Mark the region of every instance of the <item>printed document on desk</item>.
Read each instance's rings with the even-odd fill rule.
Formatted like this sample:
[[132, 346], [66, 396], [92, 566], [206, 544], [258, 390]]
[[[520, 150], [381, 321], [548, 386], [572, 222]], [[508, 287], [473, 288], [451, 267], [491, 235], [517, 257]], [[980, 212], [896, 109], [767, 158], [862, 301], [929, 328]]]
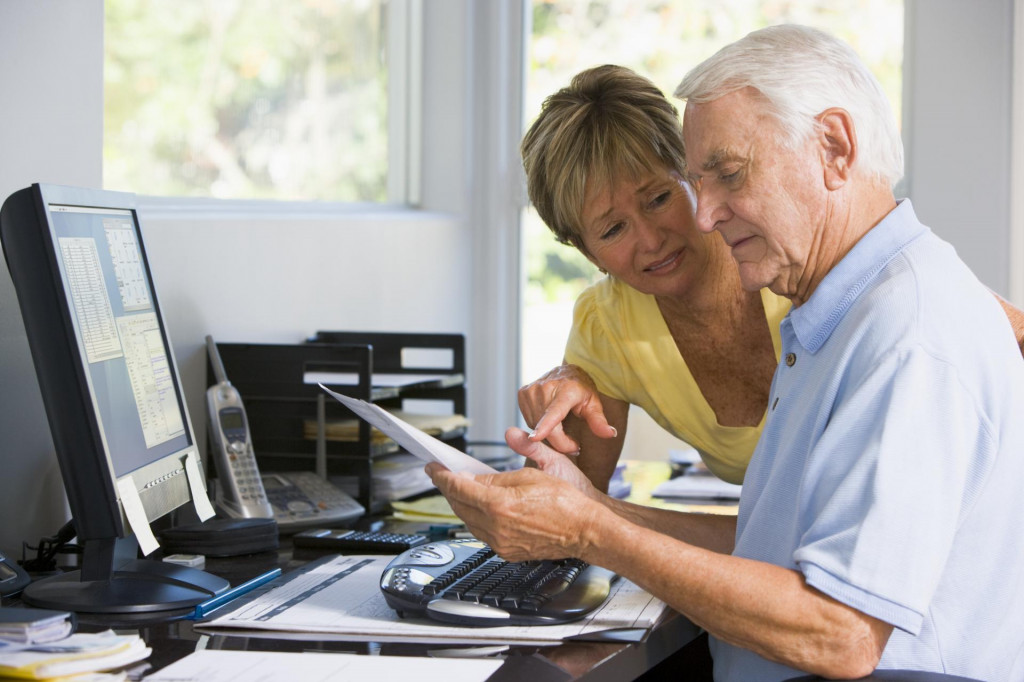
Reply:
[[244, 630], [246, 634], [287, 632], [337, 635], [342, 639], [372, 639], [376, 641], [445, 641], [449, 642], [555, 644], [565, 639], [599, 637], [602, 631], [650, 630], [667, 608], [664, 603], [627, 580], [621, 578], [613, 584], [612, 594], [603, 606], [584, 619], [563, 625], [479, 627], [448, 626], [428, 619], [402, 618], [388, 606], [380, 590], [380, 576], [393, 556], [335, 556], [300, 572], [274, 588], [256, 595], [227, 614], [195, 625], [198, 630]]
[[661, 483], [650, 494], [655, 497], [668, 498], [681, 498], [715, 500], [739, 500], [742, 489], [741, 485], [729, 483], [709, 474], [684, 474]]
[[455, 472], [465, 471], [474, 474], [496, 473], [495, 469], [486, 464], [427, 434], [399, 419], [377, 405], [332, 391], [321, 383], [320, 387], [367, 422], [391, 438], [408, 451], [426, 462], [438, 462]]
[[483, 682], [504, 662], [499, 659], [442, 659], [402, 656], [367, 656], [334, 653], [207, 650], [197, 651], [145, 678], [149, 682], [234, 682], [238, 680], [316, 680], [320, 682], [341, 682], [372, 679], [404, 679], [443, 680], [447, 682]]

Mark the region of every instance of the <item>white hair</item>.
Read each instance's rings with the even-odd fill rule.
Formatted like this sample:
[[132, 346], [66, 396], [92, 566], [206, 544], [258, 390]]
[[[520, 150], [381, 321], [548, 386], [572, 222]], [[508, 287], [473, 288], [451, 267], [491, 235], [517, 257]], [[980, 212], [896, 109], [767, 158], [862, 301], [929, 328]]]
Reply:
[[879, 83], [849, 45], [822, 31], [803, 26], [788, 24], [760, 29], [725, 47], [690, 71], [675, 90], [676, 97], [698, 105], [748, 87], [754, 88], [765, 98], [770, 114], [777, 120], [786, 142], [794, 146], [816, 133], [817, 116], [828, 108], [837, 107], [846, 110], [853, 118], [859, 149], [859, 159], [865, 169], [893, 186], [903, 177], [903, 145], [891, 106]]

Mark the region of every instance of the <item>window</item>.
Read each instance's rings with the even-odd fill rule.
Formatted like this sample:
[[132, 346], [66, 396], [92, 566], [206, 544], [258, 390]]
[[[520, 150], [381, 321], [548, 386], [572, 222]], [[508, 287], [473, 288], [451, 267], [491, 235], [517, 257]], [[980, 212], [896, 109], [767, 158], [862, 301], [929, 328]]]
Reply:
[[389, 169], [405, 167], [389, 156], [389, 117], [406, 113], [401, 102], [392, 101], [389, 79], [400, 77], [403, 68], [391, 68], [388, 41], [395, 0], [304, 0], [284, 3], [271, 0], [105, 0], [104, 187], [152, 195], [253, 199], [361, 201], [405, 200], [389, 195]]
[[[539, 112], [544, 98], [567, 84], [574, 74], [586, 68], [612, 62], [629, 67], [648, 77], [669, 97], [685, 73], [719, 48], [758, 28], [779, 23], [799, 23], [820, 27], [850, 42], [882, 82], [899, 117], [902, 100], [903, 0], [794, 0], [786, 3], [763, 0], [697, 0], [669, 3], [659, 0], [532, 0], [532, 30], [527, 40], [528, 57], [524, 123], [528, 127]], [[526, 384], [560, 362], [572, 319], [572, 305], [581, 290], [602, 276], [580, 252], [559, 243], [531, 208], [521, 217], [525, 279], [522, 297], [521, 382]], [[631, 433], [639, 426], [636, 409], [629, 420]]]

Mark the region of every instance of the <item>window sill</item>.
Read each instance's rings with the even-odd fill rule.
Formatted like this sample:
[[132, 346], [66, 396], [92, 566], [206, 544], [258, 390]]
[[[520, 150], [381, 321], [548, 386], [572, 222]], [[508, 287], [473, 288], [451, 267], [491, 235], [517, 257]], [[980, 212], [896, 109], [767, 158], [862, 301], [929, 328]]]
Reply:
[[268, 221], [295, 220], [337, 220], [341, 218], [404, 220], [450, 218], [450, 214], [433, 211], [427, 211], [404, 205], [394, 204], [339, 202], [259, 200], [232, 200], [207, 198], [165, 197], [137, 195], [137, 208], [149, 220], [264, 220]]

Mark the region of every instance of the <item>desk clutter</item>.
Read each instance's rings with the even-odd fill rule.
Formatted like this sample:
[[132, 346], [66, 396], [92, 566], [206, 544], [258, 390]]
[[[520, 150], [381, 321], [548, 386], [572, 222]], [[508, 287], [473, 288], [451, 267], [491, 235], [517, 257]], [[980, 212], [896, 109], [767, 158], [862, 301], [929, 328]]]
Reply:
[[[409, 567], [410, 556], [409, 552], [398, 559], [392, 556], [334, 555], [318, 559], [263, 586], [196, 623], [195, 630], [211, 634], [230, 634], [234, 632], [272, 637], [287, 633], [292, 637], [355, 636], [381, 641], [418, 642], [463, 642], [473, 644], [521, 644], [552, 645], [568, 639], [594, 641], [642, 641], [667, 609], [666, 604], [627, 580], [621, 578], [611, 583], [604, 599], [572, 614], [571, 620], [542, 625], [507, 624], [472, 627], [447, 623], [411, 613], [403, 618], [387, 600], [385, 586], [392, 587], [397, 574], [388, 570]], [[426, 573], [428, 567], [420, 563], [421, 575], [406, 571], [405, 585], [432, 583], [435, 578]], [[429, 554], [438, 554], [437, 547], [447, 543], [432, 543], [412, 549], [410, 553], [424, 552], [431, 547]], [[449, 602], [470, 604], [473, 597], [468, 596], [463, 600]]]
[[[343, 395], [374, 404], [457, 449], [467, 450], [465, 434], [470, 422], [466, 414], [465, 367], [465, 343], [463, 335], [374, 332], [318, 331], [304, 342], [295, 344], [237, 343], [218, 342], [215, 349], [223, 370], [245, 404], [255, 457], [261, 473], [314, 471], [349, 492], [370, 514], [386, 510], [389, 502], [430, 489], [421, 465], [399, 455], [403, 451], [396, 442], [323, 393], [320, 382]], [[207, 366], [209, 385], [217, 382], [213, 364]]]
[[[564, 641], [643, 642], [668, 609], [665, 604], [629, 581], [602, 572], [602, 591], [587, 583], [588, 600], [575, 600], [570, 586], [586, 579], [587, 571], [601, 572], [572, 561], [507, 563], [497, 559], [485, 544], [475, 540], [429, 541], [419, 535], [383, 534], [333, 530], [306, 533], [339, 541], [351, 536], [353, 551], [364, 541], [393, 543], [391, 555], [328, 555], [283, 574], [279, 568], [234, 587], [196, 615], [189, 627], [202, 634], [282, 639], [371, 638], [375, 641], [479, 646], [552, 646]], [[0, 650], [0, 679], [50, 679], [86, 673], [90, 682], [136, 679], [148, 671], [151, 649], [139, 635], [110, 632], [67, 634], [67, 627], [51, 629], [52, 624], [75, 624], [72, 614], [20, 608], [2, 608], [19, 640], [26, 640], [25, 626], [33, 624], [56, 639], [42, 644], [10, 644]], [[256, 647], [251, 651], [197, 651], [144, 678], [156, 682], [193, 679], [212, 680], [248, 679], [244, 671], [287, 670], [281, 679], [359, 679], [409, 670], [425, 675], [428, 665], [447, 680], [486, 680], [503, 660], [486, 658], [473, 664], [450, 658], [435, 661], [406, 656], [331, 656], [304, 658]], [[490, 595], [473, 591], [495, 581], [505, 587], [525, 586], [527, 592], [504, 595], [521, 600], [521, 613], [533, 617], [484, 620], [464, 617], [434, 619], [428, 612], [430, 599], [410, 610], [408, 586], [435, 585], [431, 596], [447, 605], [488, 607]], [[490, 610], [489, 616], [511, 607], [507, 601]], [[395, 556], [403, 541], [411, 541], [412, 548]], [[489, 574], [477, 581], [473, 567]], [[474, 566], [461, 566], [468, 557]]]
[[[128, 677], [121, 669], [146, 659], [152, 651], [138, 634], [118, 634], [108, 630], [100, 633], [77, 633], [46, 643], [19, 645], [8, 645], [0, 648], [0, 678], [39, 680], [63, 679], [93, 673], [107, 673], [79, 679], [102, 681], [124, 680]], [[16, 609], [23, 612], [30, 609]], [[5, 608], [0, 611], [13, 610]]]
[[[446, 441], [463, 435], [472, 422], [464, 415], [460, 414], [441, 415], [425, 413], [418, 413], [395, 408], [387, 410], [393, 415], [429, 435]], [[358, 442], [360, 429], [359, 420], [353, 419], [326, 422], [324, 426], [326, 439], [331, 441]], [[398, 445], [388, 436], [376, 428], [371, 428], [370, 440], [376, 450], [382, 452], [397, 451]], [[319, 423], [314, 419], [304, 420], [304, 435], [309, 440], [317, 440]]]
[[742, 486], [724, 481], [711, 473], [701, 460], [698, 452], [692, 448], [670, 450], [671, 477], [659, 485], [651, 492], [652, 497], [701, 501], [716, 501], [738, 503]]
[[74, 631], [76, 623], [75, 615], [71, 612], [32, 608], [9, 607], [0, 609], [0, 653], [21, 646], [29, 646], [43, 644], [62, 639]]
[[[373, 481], [373, 504], [383, 506], [431, 490], [434, 486], [424, 470], [424, 461], [410, 454], [401, 453], [373, 459], [371, 467], [371, 474]], [[329, 480], [340, 489], [353, 496], [357, 496], [359, 491], [359, 480], [357, 476], [332, 476]]]

